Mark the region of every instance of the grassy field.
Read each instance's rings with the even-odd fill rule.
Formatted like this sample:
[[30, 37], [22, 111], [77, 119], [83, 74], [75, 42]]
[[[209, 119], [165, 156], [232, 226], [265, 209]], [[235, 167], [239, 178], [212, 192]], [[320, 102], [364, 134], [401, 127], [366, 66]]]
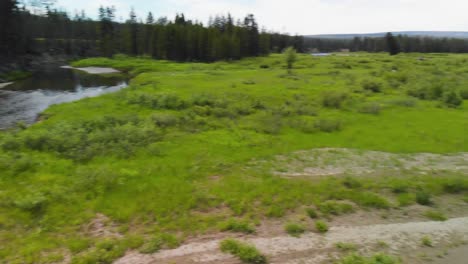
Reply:
[[[417, 203], [430, 205], [430, 198], [450, 193], [468, 201], [468, 180], [465, 174], [453, 172], [439, 172], [420, 174], [410, 172], [369, 177], [353, 175], [319, 178], [287, 178], [278, 176], [272, 170], [276, 155], [287, 155], [296, 151], [327, 147], [358, 149], [410, 154], [424, 152], [445, 154], [468, 151], [468, 55], [428, 54], [404, 54], [391, 57], [385, 54], [356, 53], [349, 56], [338, 55], [317, 58], [302, 54], [289, 75], [282, 55], [209, 64], [193, 63], [177, 63], [119, 56], [113, 59], [95, 58], [74, 62], [73, 66], [108, 66], [129, 72], [133, 77], [130, 87], [115, 93], [54, 106], [44, 112], [42, 121], [28, 128], [18, 128], [0, 133], [0, 258], [9, 263], [53, 263], [71, 255], [73, 263], [108, 263], [124, 254], [126, 249], [133, 248], [146, 252], [154, 252], [161, 248], [177, 246], [190, 236], [224, 230], [250, 230], [258, 223], [269, 218], [285, 218], [293, 212], [307, 215], [305, 208], [314, 208], [324, 216], [340, 210], [339, 201], [349, 202], [358, 208], [381, 210]], [[113, 231], [104, 236], [95, 236], [89, 225], [96, 220], [98, 214]]]

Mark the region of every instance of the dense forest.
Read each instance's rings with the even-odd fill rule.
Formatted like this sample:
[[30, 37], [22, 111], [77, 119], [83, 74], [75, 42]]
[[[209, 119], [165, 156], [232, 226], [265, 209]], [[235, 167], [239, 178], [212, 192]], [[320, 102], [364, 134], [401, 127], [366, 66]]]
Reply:
[[224, 59], [238, 59], [249, 56], [267, 55], [271, 52], [280, 51], [289, 46], [293, 46], [300, 51], [304, 50], [302, 37], [269, 32], [260, 28], [253, 14], [248, 15], [242, 20], [236, 20], [230, 15], [213, 17], [205, 27], [201, 22], [189, 20], [182, 14], [178, 14], [173, 21], [164, 17], [156, 19], [150, 11], [144, 20], [136, 16], [133, 10], [125, 23], [116, 22], [116, 11], [114, 7], [100, 7], [99, 12], [99, 17], [97, 21], [90, 18], [83, 12], [75, 14], [72, 18], [67, 12], [51, 9], [49, 1], [42, 1], [39, 6], [42, 10], [42, 14], [32, 14], [29, 7], [20, 4], [15, 0], [2, 0], [0, 8], [0, 53], [4, 56], [13, 56], [25, 54], [38, 54], [43, 52], [82, 56], [111, 56], [117, 53], [123, 53], [133, 55], [147, 55], [157, 59], [166, 59], [180, 61], [212, 61]]
[[[468, 39], [446, 38], [422, 37], [411, 37], [404, 35], [393, 36], [399, 51], [404, 52], [440, 53], [464, 53], [468, 52]], [[389, 51], [390, 48], [388, 36], [376, 38], [370, 37], [356, 37], [353, 39], [333, 39], [311, 38], [306, 38], [303, 45], [307, 48], [315, 49], [322, 52], [328, 52], [346, 49], [352, 51], [381, 52]]]

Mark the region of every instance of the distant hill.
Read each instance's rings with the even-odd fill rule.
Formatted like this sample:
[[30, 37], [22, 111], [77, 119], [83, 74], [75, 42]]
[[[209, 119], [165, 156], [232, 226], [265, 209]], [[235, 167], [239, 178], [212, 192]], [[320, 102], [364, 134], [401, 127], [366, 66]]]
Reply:
[[[398, 32], [391, 32], [392, 34], [397, 35], [404, 35], [416, 37], [425, 37], [448, 38], [459, 38], [468, 39], [468, 32], [454, 31], [402, 31]], [[354, 34], [329, 34], [311, 35], [307, 35], [304, 37], [311, 38], [334, 39], [348, 39], [356, 37], [371, 37], [375, 38], [379, 37], [383, 37], [388, 32], [382, 32], [380, 33]]]

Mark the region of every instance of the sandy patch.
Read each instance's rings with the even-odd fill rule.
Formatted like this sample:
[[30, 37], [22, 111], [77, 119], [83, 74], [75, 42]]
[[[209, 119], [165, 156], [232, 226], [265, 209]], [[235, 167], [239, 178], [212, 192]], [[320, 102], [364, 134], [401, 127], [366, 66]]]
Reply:
[[85, 232], [90, 235], [94, 237], [109, 238], [119, 238], [123, 236], [117, 231], [117, 225], [111, 221], [108, 217], [102, 214], [96, 214], [95, 218], [85, 227]]
[[73, 69], [83, 71], [90, 74], [105, 74], [116, 73], [120, 73], [120, 71], [112, 68], [100, 67], [87, 67], [77, 68], [69, 66], [63, 66], [60, 68], [69, 69]]
[[455, 172], [468, 173], [468, 153], [440, 154], [425, 153], [405, 154], [398, 154], [375, 151], [368, 151], [351, 149], [331, 148], [322, 148], [295, 152], [290, 154], [277, 156], [271, 161], [256, 161], [252, 162], [251, 166], [262, 166], [262, 164], [272, 164], [272, 172], [277, 175], [288, 177], [344, 175], [342, 174], [357, 175], [374, 174], [378, 173], [411, 171], [413, 173], [421, 173], [423, 174], [434, 171], [450, 171]]
[[0, 83], [0, 89], [1, 89], [13, 83], [14, 82], [9, 82], [5, 83]]
[[[445, 222], [414, 222], [394, 224], [384, 224], [361, 226], [337, 226], [331, 227], [329, 232], [323, 235], [314, 233], [308, 233], [298, 238], [288, 236], [264, 237], [256, 237], [243, 240], [254, 245], [269, 258], [269, 263], [288, 263], [292, 264], [303, 263], [319, 264], [332, 259], [337, 255], [335, 244], [339, 242], [353, 243], [359, 246], [361, 252], [373, 251], [375, 246], [383, 241], [388, 246], [387, 252], [398, 255], [402, 251], [409, 251], [414, 252], [422, 248], [421, 238], [429, 235], [434, 245], [449, 243], [456, 238], [464, 241], [468, 240], [468, 217], [450, 219]], [[144, 264], [167, 263], [240, 263], [230, 255], [220, 253], [219, 248], [220, 239], [211, 241], [186, 244], [176, 249], [164, 250], [154, 254], [148, 255], [131, 252], [114, 263], [119, 264], [126, 264], [135, 263]]]

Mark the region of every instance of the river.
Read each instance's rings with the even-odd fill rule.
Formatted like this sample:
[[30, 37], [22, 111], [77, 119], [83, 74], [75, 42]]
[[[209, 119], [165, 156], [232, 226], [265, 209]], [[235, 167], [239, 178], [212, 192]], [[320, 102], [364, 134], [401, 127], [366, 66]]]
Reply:
[[127, 86], [127, 79], [123, 74], [101, 75], [95, 75], [71, 69], [66, 69], [58, 67], [50, 67], [34, 73], [30, 78], [10, 84], [0, 90], [0, 129], [6, 129], [14, 126], [19, 122], [23, 122], [27, 124], [31, 124], [35, 122], [39, 114], [51, 105], [74, 101], [87, 97], [94, 97], [106, 93], [117, 91]]

